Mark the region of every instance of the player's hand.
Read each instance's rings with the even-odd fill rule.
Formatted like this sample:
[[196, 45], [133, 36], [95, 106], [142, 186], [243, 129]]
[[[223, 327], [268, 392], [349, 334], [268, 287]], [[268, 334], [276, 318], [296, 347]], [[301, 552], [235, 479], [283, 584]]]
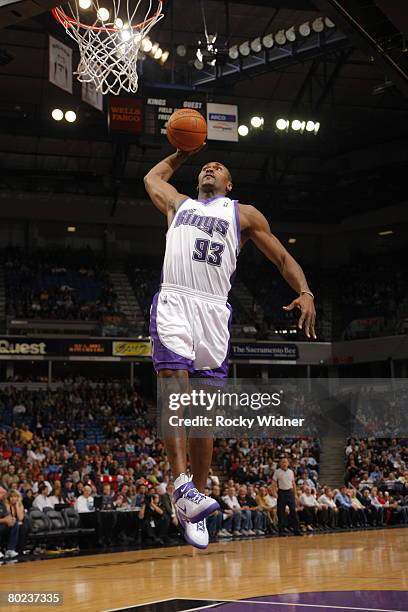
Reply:
[[298, 322], [298, 328], [303, 330], [308, 338], [313, 337], [315, 340], [317, 337], [315, 331], [315, 324], [316, 314], [313, 297], [308, 294], [304, 293], [294, 300], [287, 306], [283, 306], [283, 309], [288, 312], [296, 308], [297, 308], [302, 312]]
[[194, 150], [190, 151], [184, 151], [180, 149], [177, 149], [177, 155], [182, 157], [187, 158], [198, 153], [206, 146], [206, 142], [204, 142], [201, 146]]

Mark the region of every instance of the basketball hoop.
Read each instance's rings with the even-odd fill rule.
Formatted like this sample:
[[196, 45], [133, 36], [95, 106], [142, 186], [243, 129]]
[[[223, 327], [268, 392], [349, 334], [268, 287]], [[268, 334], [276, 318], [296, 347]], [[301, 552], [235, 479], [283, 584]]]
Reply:
[[[70, 16], [61, 6], [52, 9], [52, 15], [65, 29], [68, 35], [78, 43], [80, 55], [80, 60], [76, 73], [78, 80], [82, 82], [92, 82], [98, 91], [104, 94], [110, 93], [117, 95], [123, 90], [134, 94], [138, 88], [137, 61], [140, 49], [145, 50], [150, 43], [147, 35], [156, 23], [163, 18], [163, 0], [157, 0], [157, 7], [154, 13], [154, 0], [108, 0], [101, 6], [98, 0], [70, 0], [68, 4]], [[135, 24], [137, 10], [142, 8], [144, 3], [144, 20]], [[89, 15], [88, 24], [85, 19]]]

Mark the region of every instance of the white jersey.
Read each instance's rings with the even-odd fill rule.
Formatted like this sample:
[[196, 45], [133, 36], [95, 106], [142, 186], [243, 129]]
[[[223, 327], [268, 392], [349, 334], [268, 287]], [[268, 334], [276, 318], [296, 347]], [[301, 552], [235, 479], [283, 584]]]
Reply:
[[199, 201], [188, 198], [179, 206], [172, 223], [167, 232], [165, 257], [163, 268], [162, 282], [166, 287], [175, 286], [199, 293], [210, 294], [226, 300], [231, 287], [231, 278], [235, 272], [240, 243], [239, 203], [223, 195], [204, 201]]

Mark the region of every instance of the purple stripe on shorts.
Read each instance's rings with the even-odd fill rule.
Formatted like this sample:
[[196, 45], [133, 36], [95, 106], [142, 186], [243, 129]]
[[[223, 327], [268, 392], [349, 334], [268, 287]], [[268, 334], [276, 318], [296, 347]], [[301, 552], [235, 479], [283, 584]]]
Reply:
[[152, 359], [156, 372], [164, 369], [177, 370], [185, 370], [189, 372], [193, 372], [193, 364], [192, 360], [179, 355], [164, 346], [160, 340], [157, 329], [157, 310], [158, 300], [160, 292], [159, 292], [154, 295], [151, 309], [150, 324], [149, 330], [152, 341]]

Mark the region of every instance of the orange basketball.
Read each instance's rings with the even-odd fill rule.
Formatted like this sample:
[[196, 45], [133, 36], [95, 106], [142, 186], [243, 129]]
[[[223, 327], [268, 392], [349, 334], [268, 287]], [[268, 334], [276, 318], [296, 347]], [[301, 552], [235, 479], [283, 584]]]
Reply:
[[180, 109], [174, 112], [169, 119], [166, 128], [168, 140], [175, 148], [185, 151], [192, 151], [197, 149], [204, 143], [207, 136], [207, 125], [203, 116], [197, 110], [185, 108], [187, 109]]

